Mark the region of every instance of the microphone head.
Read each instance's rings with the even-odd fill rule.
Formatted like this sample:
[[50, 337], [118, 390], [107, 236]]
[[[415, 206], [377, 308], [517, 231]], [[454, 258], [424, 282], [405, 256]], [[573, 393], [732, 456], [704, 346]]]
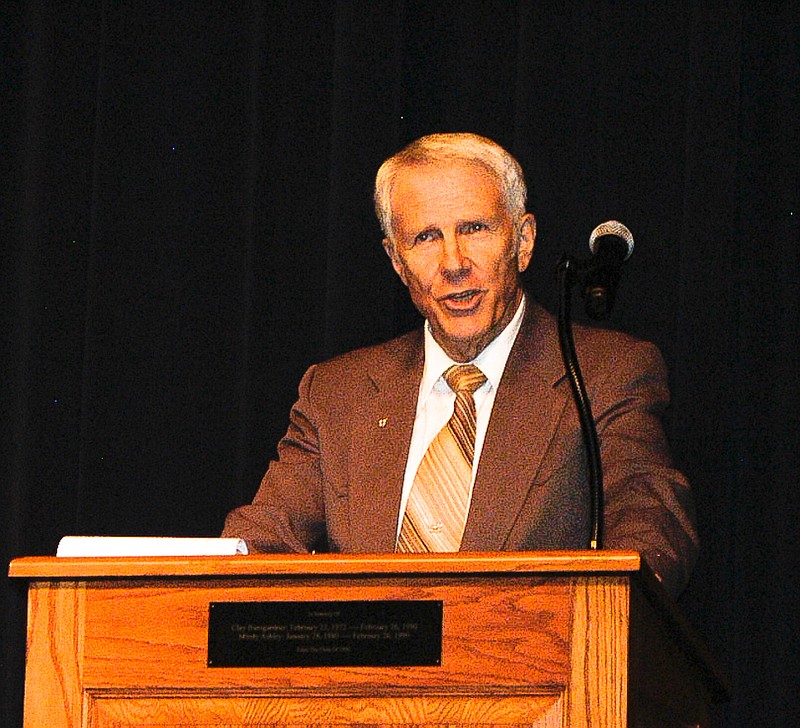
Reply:
[[596, 254], [597, 242], [598, 239], [605, 236], [612, 236], [620, 239], [628, 248], [623, 260], [627, 260], [633, 252], [634, 244], [633, 236], [629, 229], [623, 224], [615, 220], [611, 220], [600, 224], [592, 232], [589, 239], [589, 247], [592, 254]]

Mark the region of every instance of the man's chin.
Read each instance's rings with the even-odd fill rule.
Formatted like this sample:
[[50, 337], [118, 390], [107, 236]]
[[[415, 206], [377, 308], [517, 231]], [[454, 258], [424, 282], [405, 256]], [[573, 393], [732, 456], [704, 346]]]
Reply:
[[490, 332], [484, 328], [479, 329], [463, 327], [449, 327], [445, 329], [441, 328], [433, 329], [434, 338], [448, 355], [456, 361], [469, 361], [479, 354], [492, 339]]

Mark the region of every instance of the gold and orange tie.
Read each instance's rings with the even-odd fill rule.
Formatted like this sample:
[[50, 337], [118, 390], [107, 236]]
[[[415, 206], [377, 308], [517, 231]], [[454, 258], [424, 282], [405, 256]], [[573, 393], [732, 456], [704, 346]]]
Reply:
[[456, 395], [453, 414], [443, 429], [438, 433], [429, 446], [418, 469], [409, 496], [396, 548], [400, 552], [454, 552], [459, 550], [465, 526], [468, 509], [476, 431], [476, 409], [473, 394], [486, 380], [485, 376], [474, 364], [452, 366], [444, 374], [444, 378]]

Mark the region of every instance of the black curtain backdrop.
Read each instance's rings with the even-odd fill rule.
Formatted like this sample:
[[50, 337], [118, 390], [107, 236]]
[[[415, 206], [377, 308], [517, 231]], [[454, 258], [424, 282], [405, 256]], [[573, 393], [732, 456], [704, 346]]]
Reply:
[[[418, 323], [382, 249], [371, 205], [372, 178], [380, 162], [414, 137], [433, 131], [470, 130], [492, 137], [516, 154], [526, 171], [540, 235], [527, 285], [548, 308], [555, 309], [555, 265], [562, 252], [583, 255], [592, 227], [611, 217], [627, 223], [637, 240], [610, 325], [657, 342], [671, 367], [674, 400], [668, 423], [676, 457], [696, 487], [703, 555], [681, 605], [730, 675], [734, 700], [719, 710], [718, 726], [800, 726], [798, 624], [799, 421], [798, 164], [800, 9], [798, 2], [464, 1], [421, 0], [238, 2], [132, 0], [71, 2], [39, 1], [2, 3], [0, 203], [2, 250], [2, 567], [19, 555], [52, 554], [64, 534], [217, 535], [229, 508], [250, 500], [286, 423], [300, 377], [307, 365], [345, 350], [388, 338]], [[2, 726], [21, 723], [25, 617], [24, 585], [2, 578]]]

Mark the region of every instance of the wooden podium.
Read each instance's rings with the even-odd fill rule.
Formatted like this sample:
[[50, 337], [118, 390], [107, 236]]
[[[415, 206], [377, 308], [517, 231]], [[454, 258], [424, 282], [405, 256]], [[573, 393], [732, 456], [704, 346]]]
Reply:
[[[701, 647], [636, 553], [606, 551], [416, 555], [368, 555], [105, 558], [22, 558], [11, 562], [10, 576], [29, 579], [28, 636], [25, 707], [25, 728], [120, 728], [124, 726], [197, 726], [227, 728], [247, 726], [535, 726], [540, 727], [705, 726], [711, 703], [725, 698], [725, 690]], [[209, 615], [212, 604], [334, 603], [330, 606], [382, 602], [441, 605], [440, 664], [364, 665], [209, 666]], [[259, 625], [227, 626], [223, 630], [256, 630]], [[364, 624], [367, 637], [386, 626]]]

